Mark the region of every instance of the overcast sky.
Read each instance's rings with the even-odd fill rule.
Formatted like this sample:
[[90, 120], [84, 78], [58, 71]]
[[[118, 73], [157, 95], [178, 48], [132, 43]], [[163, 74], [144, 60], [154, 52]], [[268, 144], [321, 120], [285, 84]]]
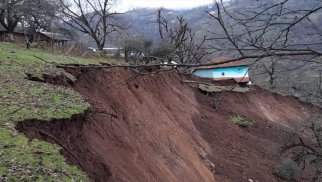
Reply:
[[130, 10], [134, 8], [141, 7], [146, 7], [155, 8], [162, 7], [172, 9], [186, 9], [196, 7], [203, 5], [207, 5], [213, 3], [214, 0], [118, 0], [117, 3], [117, 9], [121, 11], [125, 11]]

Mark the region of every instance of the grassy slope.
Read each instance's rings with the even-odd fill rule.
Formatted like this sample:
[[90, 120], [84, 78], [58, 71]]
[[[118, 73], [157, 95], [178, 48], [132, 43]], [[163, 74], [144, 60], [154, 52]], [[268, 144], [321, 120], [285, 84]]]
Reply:
[[29, 142], [25, 136], [16, 132], [14, 128], [16, 123], [28, 119], [34, 119], [49, 120], [53, 118], [69, 118], [71, 115], [81, 113], [89, 107], [89, 104], [85, 102], [81, 95], [71, 89], [27, 80], [25, 72], [41, 77], [42, 73], [55, 75], [60, 74], [67, 74], [63, 71], [34, 57], [34, 55], [42, 58], [50, 62], [65, 63], [94, 64], [100, 62], [108, 62], [108, 60], [102, 60], [86, 59], [62, 56], [57, 54], [53, 54], [37, 49], [26, 50], [23, 46], [7, 43], [0, 43], [0, 181], [74, 181], [88, 181], [87, 176], [78, 169], [65, 163], [63, 156], [61, 156], [59, 147], [48, 143], [36, 140]]

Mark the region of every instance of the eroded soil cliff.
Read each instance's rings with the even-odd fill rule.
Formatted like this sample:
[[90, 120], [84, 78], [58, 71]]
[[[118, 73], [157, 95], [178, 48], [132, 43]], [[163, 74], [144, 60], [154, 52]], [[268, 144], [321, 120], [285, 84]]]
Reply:
[[[119, 69], [89, 69], [72, 71], [78, 79], [72, 87], [86, 97], [93, 107], [82, 115], [75, 116], [68, 120], [55, 120], [51, 122], [43, 122], [34, 120], [22, 122], [16, 128], [31, 138], [39, 138], [62, 146], [64, 156], [72, 163], [78, 166], [88, 174], [93, 181], [241, 181], [253, 180], [264, 181], [277, 181], [273, 173], [274, 167], [279, 161], [279, 147], [286, 142], [289, 129], [303, 122], [314, 109], [311, 105], [301, 102], [294, 98], [281, 96], [255, 87], [246, 93], [225, 92], [207, 95], [200, 92], [182, 81], [182, 77], [172, 72], [133, 77], [136, 73], [131, 70]], [[252, 126], [244, 128], [236, 125], [230, 119], [234, 116], [239, 116], [257, 122]], [[123, 82], [128, 79], [128, 83]]]

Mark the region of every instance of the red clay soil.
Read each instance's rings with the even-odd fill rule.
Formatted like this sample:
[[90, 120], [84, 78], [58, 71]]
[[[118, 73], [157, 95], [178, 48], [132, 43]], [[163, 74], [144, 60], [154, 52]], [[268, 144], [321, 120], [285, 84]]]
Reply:
[[[275, 167], [281, 161], [280, 150], [281, 146], [288, 142], [292, 129], [300, 124], [309, 117], [309, 113], [316, 109], [309, 104], [304, 103], [293, 97], [289, 97], [281, 96], [253, 86], [253, 91], [246, 93], [237, 93], [229, 92], [207, 96], [198, 95], [199, 101], [202, 106], [202, 110], [200, 110], [200, 115], [194, 118], [194, 123], [204, 138], [211, 146], [213, 154], [208, 158], [216, 165], [216, 181], [246, 181], [250, 179], [254, 181], [281, 181], [273, 175]], [[238, 115], [249, 120], [257, 121], [255, 125], [247, 128], [243, 128], [236, 125], [230, 121], [230, 117]], [[306, 175], [300, 176], [300, 181], [309, 181]], [[217, 107], [217, 112], [213, 107], [218, 100], [220, 101]]]
[[[74, 83], [74, 88], [86, 97], [93, 106], [90, 111], [80, 116], [75, 116], [66, 121], [60, 121], [44, 122], [32, 120], [19, 123], [17, 128], [31, 138], [39, 138], [62, 146], [64, 155], [70, 163], [77, 165], [87, 173], [93, 181], [183, 181], [187, 182], [212, 181], [247, 181], [251, 179], [255, 181], [279, 181], [273, 174], [274, 167], [279, 161], [279, 147], [287, 141], [287, 131], [307, 118], [309, 111], [313, 109], [311, 105], [303, 103], [292, 97], [285, 97], [257, 88], [248, 93], [234, 93], [228, 92], [207, 96], [180, 81], [180, 77], [174, 73], [162, 73], [136, 78], [125, 84], [119, 84], [136, 74], [132, 70], [119, 69], [99, 70], [89, 69], [76, 72], [79, 80]], [[230, 117], [237, 115], [256, 121], [255, 125], [248, 128], [242, 128], [237, 126], [230, 121]], [[216, 111], [213, 107], [220, 100]]]

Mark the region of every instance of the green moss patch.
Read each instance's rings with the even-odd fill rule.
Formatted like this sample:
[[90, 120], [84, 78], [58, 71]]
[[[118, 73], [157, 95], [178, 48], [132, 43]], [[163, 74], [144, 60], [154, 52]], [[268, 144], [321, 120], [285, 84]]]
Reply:
[[230, 120], [235, 124], [242, 127], [246, 127], [251, 126], [257, 123], [254, 121], [245, 119], [238, 115], [236, 116], [234, 116], [230, 117]]

